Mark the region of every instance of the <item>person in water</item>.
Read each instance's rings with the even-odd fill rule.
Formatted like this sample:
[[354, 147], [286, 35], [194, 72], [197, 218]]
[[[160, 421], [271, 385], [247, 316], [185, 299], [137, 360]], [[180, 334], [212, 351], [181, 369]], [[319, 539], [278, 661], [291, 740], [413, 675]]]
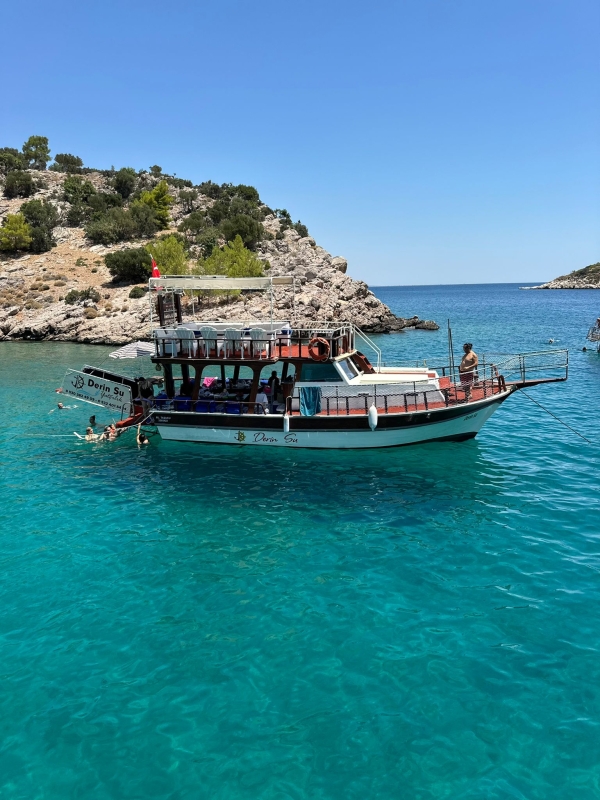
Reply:
[[145, 433], [141, 429], [141, 422], [138, 426], [136, 438], [137, 444], [140, 446], [149, 444], [149, 440]]
[[96, 425], [96, 417], [97, 416], [93, 415], [89, 418], [89, 424], [93, 429]]
[[477, 378], [476, 371], [478, 364], [478, 355], [473, 351], [473, 347], [472, 343], [465, 343], [463, 346], [464, 355], [459, 365], [460, 383], [467, 386], [466, 393], [467, 399], [471, 394], [471, 389], [470, 387]]
[[103, 438], [102, 434], [95, 434], [91, 427], [87, 427], [86, 430], [85, 440], [89, 442], [93, 442], [101, 440]]

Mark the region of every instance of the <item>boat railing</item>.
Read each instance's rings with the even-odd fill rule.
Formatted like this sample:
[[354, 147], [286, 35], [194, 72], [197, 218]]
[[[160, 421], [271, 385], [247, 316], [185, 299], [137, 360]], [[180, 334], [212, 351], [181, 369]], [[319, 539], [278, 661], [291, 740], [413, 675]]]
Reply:
[[266, 330], [258, 324], [245, 328], [232, 324], [230, 328], [219, 331], [209, 325], [200, 327], [159, 328], [154, 331], [155, 359], [189, 359], [209, 361], [235, 361], [254, 360], [275, 361], [282, 358], [308, 357], [307, 346], [312, 339], [323, 339], [328, 341], [330, 356], [335, 357], [354, 350], [354, 326], [348, 323], [332, 326], [314, 326], [303, 328], [288, 328]]
[[600, 342], [600, 326], [596, 325], [590, 328], [587, 335], [586, 340], [593, 342]]
[[488, 380], [500, 375], [504, 377], [505, 382], [522, 383], [533, 380], [546, 381], [555, 381], [566, 380], [568, 376], [568, 350], [564, 349], [536, 351], [517, 354], [496, 353], [490, 352], [482, 355], [476, 368], [470, 372], [460, 372], [458, 366], [435, 366], [431, 368], [437, 372], [440, 377], [449, 379], [451, 384], [457, 384]]
[[[352, 395], [323, 394], [321, 398], [321, 409], [320, 416], [343, 416], [368, 415], [370, 407], [374, 405], [378, 412], [383, 414], [413, 413], [419, 411], [437, 410], [486, 399], [506, 391], [506, 386], [501, 376], [495, 376], [469, 384], [452, 384], [447, 387], [438, 389], [432, 386], [427, 388], [414, 382], [412, 390], [391, 393], [378, 391], [375, 385], [368, 391]], [[295, 395], [286, 399], [286, 412], [292, 415], [300, 415], [300, 397]]]
[[375, 365], [376, 371], [379, 371], [382, 365], [382, 352], [372, 339], [365, 334], [361, 329], [356, 326], [353, 326], [355, 335], [355, 346], [358, 350], [357, 344], [361, 342], [364, 347], [368, 350], [375, 354]]

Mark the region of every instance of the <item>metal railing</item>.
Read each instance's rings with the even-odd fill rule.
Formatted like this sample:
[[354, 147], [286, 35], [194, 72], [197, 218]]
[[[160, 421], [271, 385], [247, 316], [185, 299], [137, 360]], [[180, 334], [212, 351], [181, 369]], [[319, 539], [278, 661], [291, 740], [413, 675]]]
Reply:
[[[506, 392], [506, 385], [502, 375], [468, 384], [452, 384], [448, 387], [437, 389], [433, 386], [429, 389], [420, 388], [415, 384], [413, 390], [400, 393], [387, 393], [365, 392], [357, 395], [321, 396], [321, 416], [333, 416], [368, 415], [369, 409], [374, 404], [378, 413], [387, 414], [409, 413], [452, 407], [482, 400]], [[286, 413], [300, 415], [300, 399], [297, 395], [286, 399]]]
[[596, 325], [590, 328], [587, 335], [586, 340], [593, 342], [600, 342], [600, 326]]
[[485, 353], [480, 357], [478, 365], [468, 378], [469, 373], [461, 373], [458, 367], [452, 368], [446, 365], [432, 367], [440, 376], [450, 378], [451, 383], [458, 384], [470, 381], [475, 382], [487, 381], [502, 374], [506, 382], [520, 382], [542, 378], [542, 372], [547, 379], [562, 380], [568, 378], [568, 350], [564, 349], [536, 351], [518, 354], [494, 353]]
[[[155, 358], [240, 361], [249, 360], [258, 360], [273, 361], [290, 356], [293, 348], [298, 347], [297, 355], [302, 355], [302, 348], [307, 346], [312, 339], [319, 338], [328, 341], [331, 358], [354, 350], [354, 327], [350, 323], [334, 327], [315, 327], [294, 329], [289, 332], [271, 332], [264, 338], [252, 338], [252, 328], [240, 332], [240, 336], [235, 338], [226, 337], [222, 332], [217, 332], [217, 336], [205, 339], [201, 336], [199, 331], [187, 329], [192, 336], [187, 337], [160, 330], [154, 332]], [[259, 325], [255, 325], [254, 330], [262, 330]]]

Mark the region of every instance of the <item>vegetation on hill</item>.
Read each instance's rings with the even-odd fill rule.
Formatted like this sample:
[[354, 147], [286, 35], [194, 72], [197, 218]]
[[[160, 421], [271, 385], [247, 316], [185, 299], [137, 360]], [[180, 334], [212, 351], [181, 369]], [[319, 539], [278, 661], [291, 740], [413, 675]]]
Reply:
[[590, 283], [600, 283], [600, 262], [589, 265], [581, 269], [573, 271], [567, 275], [559, 277], [555, 280], [584, 280]]
[[[148, 244], [107, 254], [105, 260], [114, 281], [136, 283], [146, 280], [151, 271], [152, 256], [163, 274], [192, 272], [201, 274], [218, 273], [234, 277], [262, 275], [265, 264], [252, 252], [263, 239], [282, 239], [286, 230], [293, 229], [301, 236], [308, 236], [308, 229], [300, 221], [294, 222], [286, 209], [271, 209], [262, 202], [256, 188], [245, 184], [218, 184], [208, 180], [196, 185], [191, 181], [166, 174], [158, 164], [145, 171], [126, 166], [118, 169], [98, 170], [85, 166], [82, 157], [71, 153], [58, 153], [52, 158], [48, 138], [41, 136], [30, 136], [20, 149], [0, 147], [0, 180], [7, 199], [25, 199], [16, 213], [6, 215], [0, 228], [0, 250], [15, 253], [23, 251], [44, 253], [56, 245], [54, 230], [57, 226], [83, 228], [90, 243], [110, 247], [123, 242], [146, 240]], [[41, 189], [48, 189], [48, 181], [38, 175], [48, 168], [51, 172], [64, 174], [64, 180], [51, 182], [54, 191], [46, 192], [44, 199], [28, 199]], [[271, 232], [262, 224], [269, 216]], [[160, 231], [171, 232], [158, 238]], [[273, 226], [273, 216], [279, 223]]]

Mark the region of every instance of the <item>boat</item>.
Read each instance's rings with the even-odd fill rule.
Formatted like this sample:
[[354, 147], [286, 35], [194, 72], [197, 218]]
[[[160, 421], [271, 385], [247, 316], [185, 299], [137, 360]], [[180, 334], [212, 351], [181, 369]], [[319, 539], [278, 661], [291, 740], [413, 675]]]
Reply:
[[[164, 276], [148, 280], [151, 309], [151, 342], [128, 346], [110, 355], [119, 358], [127, 352], [149, 354], [161, 377], [143, 383], [104, 369], [85, 366], [81, 372], [69, 370], [62, 387], [67, 394], [120, 411], [124, 427], [141, 422], [155, 426], [162, 439], [181, 442], [297, 448], [355, 449], [394, 447], [428, 442], [463, 441], [474, 438], [488, 419], [516, 390], [568, 379], [568, 351], [562, 349], [528, 353], [483, 355], [473, 373], [460, 373], [454, 363], [450, 330], [449, 364], [431, 367], [425, 362], [387, 365], [377, 344], [354, 324], [338, 321], [302, 323], [296, 321], [294, 277], [226, 278], [219, 276]], [[270, 313], [263, 319], [205, 322], [183, 312], [183, 296], [192, 306], [200, 292], [243, 292], [266, 291], [270, 296]], [[289, 319], [274, 318], [274, 294], [287, 288], [292, 294]], [[162, 383], [156, 395], [151, 384]]]
[[600, 317], [598, 317], [594, 325], [592, 325], [588, 331], [586, 338], [588, 342], [589, 341], [596, 344], [597, 352], [600, 352]]

